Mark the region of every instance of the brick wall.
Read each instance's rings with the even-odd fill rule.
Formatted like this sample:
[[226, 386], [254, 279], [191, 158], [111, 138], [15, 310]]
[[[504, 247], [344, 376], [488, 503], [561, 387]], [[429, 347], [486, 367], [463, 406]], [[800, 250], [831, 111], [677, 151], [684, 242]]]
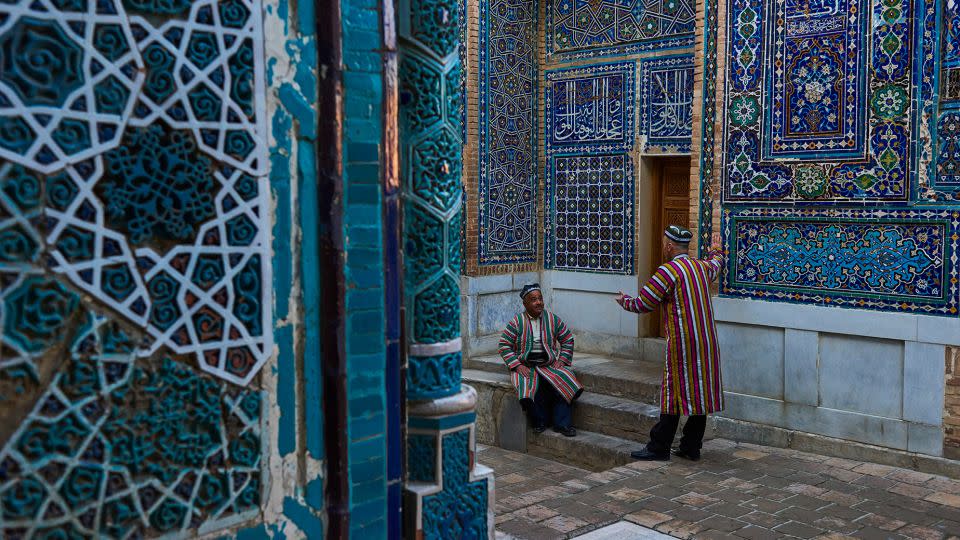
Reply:
[[377, 0], [342, 0], [344, 79], [344, 154], [343, 158], [345, 251], [347, 360], [349, 461], [352, 537], [377, 538], [386, 535], [386, 439], [384, 362], [385, 348], [380, 156], [383, 136], [382, 119], [383, 86], [381, 60], [380, 8]]

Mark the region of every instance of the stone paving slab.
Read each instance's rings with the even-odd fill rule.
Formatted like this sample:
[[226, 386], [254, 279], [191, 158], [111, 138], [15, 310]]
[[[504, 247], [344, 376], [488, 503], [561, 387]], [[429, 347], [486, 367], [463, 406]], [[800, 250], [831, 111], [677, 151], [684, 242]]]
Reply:
[[621, 521], [616, 523], [593, 531], [577, 537], [577, 540], [657, 540], [670, 539], [671, 537], [662, 533], [625, 521]]
[[499, 539], [575, 538], [610, 526], [611, 535], [596, 538], [629, 538], [630, 525], [678, 538], [797, 538], [960, 539], [960, 481], [893, 467], [717, 439], [705, 443], [703, 459], [697, 463], [676, 458], [669, 462], [633, 462], [601, 472], [593, 472], [524, 454], [478, 445], [478, 460], [496, 472], [496, 525]]

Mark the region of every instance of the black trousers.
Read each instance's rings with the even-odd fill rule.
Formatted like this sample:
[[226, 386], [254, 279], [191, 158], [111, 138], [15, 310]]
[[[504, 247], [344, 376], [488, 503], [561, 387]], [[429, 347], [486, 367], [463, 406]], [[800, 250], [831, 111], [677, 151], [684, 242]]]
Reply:
[[[650, 441], [646, 447], [650, 452], [660, 455], [668, 455], [679, 424], [680, 415], [674, 414], [661, 414], [658, 423], [650, 430]], [[679, 445], [680, 449], [693, 454], [699, 453], [701, 448], [706, 425], [706, 415], [694, 415], [689, 417], [684, 426], [681, 440]]]
[[540, 379], [537, 391], [533, 399], [523, 399], [521, 404], [527, 412], [534, 427], [547, 427], [552, 426], [562, 430], [571, 426], [571, 406], [550, 383]]

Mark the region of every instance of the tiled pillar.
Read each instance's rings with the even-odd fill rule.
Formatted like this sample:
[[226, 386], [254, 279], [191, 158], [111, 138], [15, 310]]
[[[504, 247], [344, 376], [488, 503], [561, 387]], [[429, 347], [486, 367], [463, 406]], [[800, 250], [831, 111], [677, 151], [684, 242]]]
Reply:
[[461, 384], [461, 352], [459, 300], [460, 238], [462, 203], [463, 66], [460, 51], [460, 18], [463, 14], [458, 0], [402, 0], [397, 18], [400, 50], [399, 80], [401, 181], [404, 201], [403, 236], [407, 363], [407, 467], [405, 501], [408, 538], [493, 537], [492, 471], [474, 463], [475, 390]]

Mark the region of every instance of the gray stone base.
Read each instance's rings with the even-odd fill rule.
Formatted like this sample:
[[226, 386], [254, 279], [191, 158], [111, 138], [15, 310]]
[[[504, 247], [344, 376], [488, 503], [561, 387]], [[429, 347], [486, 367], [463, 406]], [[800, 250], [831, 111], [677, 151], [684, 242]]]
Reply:
[[869, 462], [910, 469], [926, 473], [947, 476], [953, 478], [960, 478], [960, 462], [912, 452], [908, 452], [809, 433], [716, 416], [711, 416], [707, 426], [712, 426], [715, 437], [736, 441], [796, 450], [852, 460]]

